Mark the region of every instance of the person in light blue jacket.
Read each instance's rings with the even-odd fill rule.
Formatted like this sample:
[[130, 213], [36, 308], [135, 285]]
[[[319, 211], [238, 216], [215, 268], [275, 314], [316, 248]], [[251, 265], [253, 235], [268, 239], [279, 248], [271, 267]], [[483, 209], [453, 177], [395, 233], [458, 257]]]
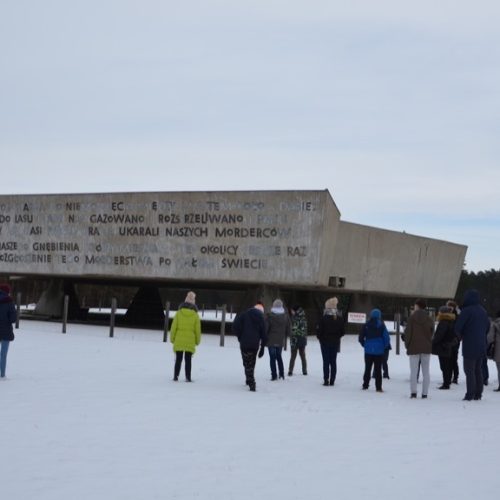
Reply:
[[382, 315], [380, 309], [373, 309], [370, 314], [370, 317], [363, 327], [359, 335], [359, 342], [364, 347], [365, 369], [362, 388], [364, 390], [368, 389], [372, 367], [374, 368], [376, 391], [383, 392], [382, 385], [382, 366], [385, 351], [389, 348], [390, 342], [389, 334], [382, 319]]

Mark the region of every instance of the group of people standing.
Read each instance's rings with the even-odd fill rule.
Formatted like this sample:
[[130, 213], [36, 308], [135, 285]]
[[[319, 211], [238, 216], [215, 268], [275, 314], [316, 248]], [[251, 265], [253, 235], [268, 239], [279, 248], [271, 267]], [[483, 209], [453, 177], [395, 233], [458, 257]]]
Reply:
[[[409, 318], [404, 334], [404, 339], [410, 362], [410, 372], [411, 398], [417, 398], [417, 377], [421, 369], [423, 378], [422, 389], [422, 398], [427, 398], [430, 382], [429, 369], [431, 354], [438, 355], [443, 380], [439, 390], [449, 390], [452, 383], [458, 383], [458, 352], [460, 343], [462, 343], [463, 366], [466, 379], [466, 392], [463, 401], [482, 400], [483, 387], [487, 379], [484, 374], [484, 370], [487, 365], [487, 351], [488, 341], [500, 340], [500, 323], [498, 319], [491, 322], [480, 301], [480, 296], [477, 290], [469, 290], [465, 293], [461, 310], [454, 301], [449, 301], [438, 310], [436, 329], [433, 321], [426, 310], [426, 302], [421, 299], [416, 301], [414, 311]], [[496, 358], [500, 391], [500, 344], [496, 343], [494, 350]]]
[[288, 376], [292, 376], [297, 355], [300, 355], [303, 375], [307, 375], [307, 361], [305, 351], [307, 343], [307, 322], [304, 310], [299, 306], [292, 307], [289, 315], [285, 309], [281, 299], [275, 299], [269, 313], [265, 315], [264, 305], [258, 301], [255, 306], [242, 313], [237, 315], [233, 322], [233, 332], [238, 339], [244, 368], [246, 384], [252, 392], [256, 390], [256, 383], [254, 373], [257, 356], [263, 357], [266, 345], [269, 353], [271, 376], [272, 381], [285, 378], [285, 369], [282, 356], [282, 352], [286, 344], [286, 339], [290, 337], [291, 354], [288, 372]]
[[[485, 309], [481, 306], [479, 293], [475, 290], [469, 290], [465, 294], [461, 311], [452, 299], [439, 309], [436, 326], [428, 311], [426, 302], [422, 299], [416, 300], [413, 311], [408, 319], [403, 337], [410, 365], [410, 398], [417, 398], [418, 377], [422, 373], [422, 399], [427, 399], [430, 385], [430, 363], [432, 354], [438, 355], [443, 381], [439, 389], [444, 390], [449, 389], [452, 383], [458, 383], [458, 353], [461, 342], [466, 385], [465, 401], [481, 400], [484, 380], [482, 372], [486, 363], [487, 343], [493, 344], [490, 355], [497, 365], [500, 392], [500, 311], [491, 323]], [[291, 330], [291, 355], [288, 376], [292, 375], [297, 352], [301, 354], [303, 374], [307, 374], [305, 348], [307, 341], [307, 322], [302, 308], [294, 305], [289, 319], [280, 299], [276, 299], [268, 315], [264, 315], [264, 306], [260, 302], [235, 318], [233, 330], [239, 340], [247, 384], [252, 392], [256, 390], [254, 371], [257, 356], [263, 357], [265, 345], [269, 350], [271, 369], [271, 381], [284, 377], [282, 352], [287, 336]], [[382, 378], [389, 379], [388, 358], [391, 347], [390, 337], [379, 309], [373, 309], [357, 337], [364, 350], [365, 369], [363, 376], [362, 390], [368, 390], [371, 378], [375, 378], [375, 390], [382, 393]], [[326, 301], [322, 315], [315, 329], [320, 343], [323, 364], [323, 386], [334, 386], [337, 372], [337, 355], [340, 350], [340, 341], [345, 333], [345, 322], [338, 308], [338, 300], [334, 297]]]
[[[450, 389], [452, 383], [458, 383], [458, 351], [461, 342], [466, 385], [465, 401], [480, 400], [487, 378], [484, 373], [487, 368], [487, 355], [496, 362], [499, 384], [496, 391], [500, 393], [500, 311], [491, 323], [485, 309], [481, 306], [479, 293], [475, 290], [469, 290], [465, 293], [461, 311], [455, 302], [450, 300], [438, 310], [437, 327], [426, 309], [426, 302], [420, 298], [415, 302], [414, 309], [407, 322], [403, 336], [410, 364], [410, 398], [417, 398], [418, 376], [422, 373], [422, 398], [427, 398], [430, 384], [430, 361], [432, 353], [438, 356], [443, 379], [440, 390]], [[307, 343], [308, 325], [305, 313], [302, 307], [295, 305], [287, 312], [281, 299], [275, 299], [267, 315], [261, 301], [235, 317], [233, 324], [233, 332], [239, 341], [246, 383], [251, 392], [257, 390], [254, 372], [257, 357], [263, 357], [267, 346], [272, 381], [286, 378], [282, 352], [289, 337], [291, 350], [288, 372], [289, 377], [293, 375], [297, 354], [301, 361], [302, 374], [307, 375], [306, 347]], [[379, 309], [373, 309], [357, 337], [364, 350], [365, 367], [361, 389], [368, 390], [371, 378], [375, 379], [376, 392], [382, 392], [382, 378], [389, 378], [388, 358], [391, 347], [390, 337]], [[178, 381], [183, 361], [186, 381], [191, 382], [192, 357], [201, 341], [201, 323], [196, 304], [196, 294], [190, 291], [176, 313], [170, 330], [175, 358], [173, 381]], [[325, 302], [323, 312], [316, 326], [316, 333], [319, 340], [323, 362], [323, 386], [334, 386], [337, 374], [337, 356], [340, 350], [340, 342], [345, 333], [345, 322], [338, 308], [338, 298], [332, 297]], [[16, 311], [8, 284], [0, 284], [0, 380], [5, 378], [9, 344], [14, 340], [13, 325], [17, 318]]]

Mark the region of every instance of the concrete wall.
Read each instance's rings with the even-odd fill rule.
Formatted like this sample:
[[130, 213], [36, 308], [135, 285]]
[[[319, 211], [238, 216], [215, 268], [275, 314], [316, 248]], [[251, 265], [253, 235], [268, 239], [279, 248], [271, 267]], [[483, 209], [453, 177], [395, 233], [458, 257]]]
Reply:
[[250, 192], [128, 193], [0, 196], [0, 266], [3, 273], [26, 275], [74, 276], [188, 280], [219, 282], [237, 282], [309, 286], [327, 286], [330, 252], [326, 249], [331, 247], [338, 227], [339, 214], [327, 190], [321, 191], [272, 191]]
[[341, 221], [338, 230], [338, 235], [334, 248], [334, 258], [331, 274], [346, 277], [346, 289], [354, 291], [387, 293], [401, 295], [444, 298], [445, 297], [454, 297], [463, 266], [467, 247], [462, 245]]

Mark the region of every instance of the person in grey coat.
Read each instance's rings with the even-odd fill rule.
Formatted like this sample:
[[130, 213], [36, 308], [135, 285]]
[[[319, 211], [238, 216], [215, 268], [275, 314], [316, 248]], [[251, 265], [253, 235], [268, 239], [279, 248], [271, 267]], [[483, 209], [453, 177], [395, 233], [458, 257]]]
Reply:
[[488, 344], [494, 343], [495, 344], [493, 356], [493, 360], [495, 361], [497, 367], [498, 381], [499, 385], [497, 389], [493, 390], [496, 392], [500, 392], [500, 311], [496, 312], [496, 317], [491, 323], [490, 329], [488, 333], [487, 340]]
[[274, 381], [278, 379], [278, 374], [280, 379], [284, 379], [284, 366], [282, 356], [282, 351], [286, 342], [286, 338], [290, 336], [291, 330], [291, 323], [288, 315], [283, 307], [283, 303], [280, 299], [276, 299], [273, 303], [271, 311], [267, 316], [267, 345], [270, 357], [271, 379]]

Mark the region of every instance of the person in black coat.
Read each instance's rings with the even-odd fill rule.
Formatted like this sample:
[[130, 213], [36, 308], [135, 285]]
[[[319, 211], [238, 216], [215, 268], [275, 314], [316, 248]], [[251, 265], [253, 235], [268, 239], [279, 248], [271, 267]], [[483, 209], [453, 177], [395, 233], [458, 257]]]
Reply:
[[233, 334], [237, 336], [239, 342], [246, 379], [246, 383], [249, 387], [250, 391], [256, 392], [256, 383], [254, 373], [257, 355], [263, 357], [266, 341], [266, 326], [264, 316], [264, 305], [259, 301], [255, 306], [242, 313], [238, 314], [233, 322], [232, 329]]
[[432, 354], [438, 355], [443, 378], [443, 382], [439, 389], [444, 390], [449, 389], [452, 380], [453, 364], [453, 350], [458, 341], [457, 337], [454, 330], [455, 322], [456, 318], [452, 308], [447, 305], [440, 307], [437, 319], [438, 323], [432, 341]]
[[0, 379], [5, 379], [8, 349], [9, 349], [10, 342], [14, 340], [14, 336], [12, 324], [16, 322], [17, 316], [16, 310], [11, 296], [10, 295], [10, 286], [6, 284], [0, 284], [0, 341], [1, 345], [0, 350]]
[[[452, 383], [458, 384], [459, 371], [459, 367], [458, 360], [460, 348], [460, 340], [457, 336], [457, 341], [453, 347], [452, 350], [451, 362], [452, 368]], [[455, 321], [458, 316], [460, 311], [456, 302], [452, 300], [448, 300], [446, 304], [447, 306], [452, 308], [452, 311], [455, 316]]]
[[343, 319], [337, 309], [338, 300], [334, 297], [326, 301], [323, 315], [317, 326], [317, 336], [320, 342], [323, 364], [324, 386], [333, 386], [335, 382], [337, 370], [336, 358], [340, 348], [340, 340], [345, 332], [345, 327]]

